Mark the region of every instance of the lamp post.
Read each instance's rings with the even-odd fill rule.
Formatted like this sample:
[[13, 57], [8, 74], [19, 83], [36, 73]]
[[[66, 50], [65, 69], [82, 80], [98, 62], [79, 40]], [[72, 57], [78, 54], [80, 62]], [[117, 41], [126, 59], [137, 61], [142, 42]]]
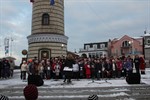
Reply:
[[133, 40], [131, 41], [129, 41], [129, 43], [131, 46], [131, 54], [134, 54], [134, 49], [133, 51], [134, 47]]
[[64, 44], [61, 44], [61, 50], [62, 48], [61, 54], [63, 58], [63, 50]]

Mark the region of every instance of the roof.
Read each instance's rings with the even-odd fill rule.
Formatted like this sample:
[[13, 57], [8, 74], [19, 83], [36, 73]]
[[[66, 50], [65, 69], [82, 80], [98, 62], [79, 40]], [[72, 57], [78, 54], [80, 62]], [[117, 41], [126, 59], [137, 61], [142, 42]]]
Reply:
[[3, 57], [10, 60], [16, 60], [16, 58], [8, 56], [9, 57]]
[[147, 33], [148, 34], [144, 34], [144, 36], [150, 36], [150, 32], [149, 34]]

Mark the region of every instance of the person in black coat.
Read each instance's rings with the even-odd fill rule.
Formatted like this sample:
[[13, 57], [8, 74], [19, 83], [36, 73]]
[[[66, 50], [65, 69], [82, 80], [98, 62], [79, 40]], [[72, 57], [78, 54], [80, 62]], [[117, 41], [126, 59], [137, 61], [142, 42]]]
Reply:
[[3, 68], [3, 70], [4, 72], [3, 71], [4, 77], [5, 78], [9, 78], [10, 74], [10, 65], [8, 61], [9, 60], [4, 59], [3, 62], [3, 66], [2, 64]]
[[64, 83], [66, 80], [67, 78], [67, 83], [71, 83], [72, 73], [71, 69], [73, 68], [73, 64], [75, 64], [75, 61], [72, 55], [70, 54], [68, 54], [66, 58], [65, 65], [66, 68], [67, 66], [69, 70], [67, 70], [69, 71], [65, 70], [65, 76]]
[[1, 75], [2, 69], [2, 64], [3, 66], [2, 61], [0, 58], [0, 79], [2, 77]]
[[136, 73], [139, 73], [140, 61], [140, 59], [138, 55], [135, 55], [134, 63], [135, 65]]
[[102, 61], [101, 63], [99, 59], [97, 59], [95, 65], [96, 74], [97, 80], [101, 79], [99, 78], [102, 77]]

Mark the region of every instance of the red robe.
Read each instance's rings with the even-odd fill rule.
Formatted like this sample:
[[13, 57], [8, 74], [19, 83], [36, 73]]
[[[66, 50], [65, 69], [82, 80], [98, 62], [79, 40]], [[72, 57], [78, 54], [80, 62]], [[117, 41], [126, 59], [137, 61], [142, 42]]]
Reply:
[[85, 64], [86, 75], [91, 75], [91, 71], [90, 66], [87, 65], [89, 64]]
[[140, 69], [141, 71], [145, 71], [145, 62], [144, 58], [140, 57]]
[[122, 62], [121, 61], [117, 61], [116, 63], [117, 67], [117, 70], [121, 71], [122, 69]]

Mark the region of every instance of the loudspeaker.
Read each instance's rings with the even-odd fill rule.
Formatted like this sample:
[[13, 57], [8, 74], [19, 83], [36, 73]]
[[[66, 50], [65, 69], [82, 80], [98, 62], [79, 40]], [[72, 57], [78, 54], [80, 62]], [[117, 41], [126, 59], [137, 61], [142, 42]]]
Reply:
[[45, 83], [44, 82], [40, 75], [29, 75], [28, 78], [28, 85], [31, 84], [33, 84], [37, 86], [41, 86]]
[[145, 71], [141, 71], [141, 74], [145, 74]]
[[127, 75], [126, 78], [126, 82], [129, 84], [140, 84], [141, 78], [141, 77], [140, 73], [131, 73]]

